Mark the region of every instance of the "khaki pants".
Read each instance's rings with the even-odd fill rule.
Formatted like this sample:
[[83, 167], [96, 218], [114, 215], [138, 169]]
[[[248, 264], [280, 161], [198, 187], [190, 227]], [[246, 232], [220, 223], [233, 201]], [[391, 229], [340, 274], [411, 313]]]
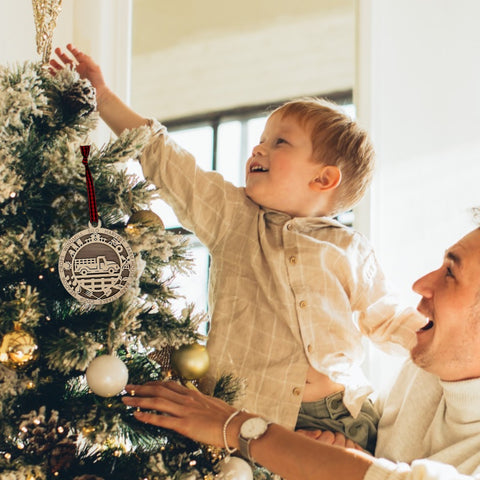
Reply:
[[341, 433], [372, 454], [374, 454], [379, 416], [374, 409], [372, 402], [368, 399], [365, 401], [357, 418], [352, 417], [343, 402], [343, 392], [337, 392], [319, 401], [302, 403], [297, 420], [296, 429], [313, 430], [327, 430]]

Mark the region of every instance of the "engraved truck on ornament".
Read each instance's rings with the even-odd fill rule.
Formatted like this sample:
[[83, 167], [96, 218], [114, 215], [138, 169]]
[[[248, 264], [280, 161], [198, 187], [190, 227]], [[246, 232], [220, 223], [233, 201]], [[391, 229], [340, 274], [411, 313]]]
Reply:
[[107, 261], [105, 256], [98, 256], [94, 258], [74, 259], [74, 274], [79, 274], [83, 276], [88, 275], [109, 274], [113, 274], [119, 271], [119, 266], [116, 262], [112, 261]]

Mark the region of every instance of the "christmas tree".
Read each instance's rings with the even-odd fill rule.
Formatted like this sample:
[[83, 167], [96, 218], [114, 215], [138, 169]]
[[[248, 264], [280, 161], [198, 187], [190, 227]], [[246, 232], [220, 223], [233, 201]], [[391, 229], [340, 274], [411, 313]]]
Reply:
[[[12, 67], [0, 67], [0, 473], [0, 479], [143, 479], [216, 478], [224, 452], [189, 440], [176, 434], [137, 422], [119, 399], [125, 382], [142, 383], [172, 376], [193, 386], [209, 365], [198, 326], [205, 316], [193, 313], [193, 305], [188, 305], [178, 314], [170, 304], [176, 296], [173, 280], [177, 274], [187, 272], [191, 266], [186, 238], [165, 230], [160, 218], [148, 209], [157, 189], [146, 181], [128, 173], [127, 162], [139, 156], [151, 133], [147, 128], [128, 131], [99, 148], [93, 145], [82, 149], [97, 121], [94, 89], [73, 70], [66, 68], [53, 77], [40, 63], [28, 62]], [[128, 245], [132, 258], [125, 262], [132, 277], [121, 296], [104, 299], [105, 289], [85, 287], [92, 301], [81, 301], [75, 294], [81, 292], [82, 282], [95, 269], [119, 280], [118, 265], [99, 254], [79, 273], [74, 282], [64, 271], [74, 270], [73, 259], [62, 273], [59, 262], [66, 244], [78, 249], [86, 242], [68, 243], [87, 227], [91, 210], [91, 193], [87, 187], [87, 155], [101, 226]], [[240, 382], [227, 374], [218, 380], [214, 395], [231, 402], [239, 392]], [[188, 360], [193, 354], [197, 362], [192, 368]]]

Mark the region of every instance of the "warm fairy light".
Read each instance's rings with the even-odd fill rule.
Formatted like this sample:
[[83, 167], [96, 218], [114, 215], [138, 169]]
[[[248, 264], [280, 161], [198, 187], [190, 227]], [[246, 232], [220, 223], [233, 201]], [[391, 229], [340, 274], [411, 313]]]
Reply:
[[25, 445], [21, 442], [18, 442], [17, 444], [17, 448], [21, 450], [24, 449]]
[[17, 195], [17, 193], [12, 191], [9, 195], [11, 199], [12, 197], [12, 199], [15, 198]]
[[11, 458], [11, 454], [7, 452], [7, 453], [4, 454], [4, 458], [7, 460], [10, 460]]
[[36, 418], [33, 420], [33, 423], [36, 425], [40, 425], [41, 422], [40, 419]]
[[57, 432], [61, 434], [64, 433], [64, 428], [61, 426], [60, 426], [57, 428]]
[[35, 385], [33, 381], [29, 381], [26, 386], [28, 390], [29, 389], [33, 389]]
[[54, 476], [59, 476], [59, 472], [57, 470], [55, 473], [54, 471]]
[[44, 278], [44, 277], [41, 273], [38, 277], [39, 280], [43, 280]]
[[114, 456], [119, 457], [123, 454], [122, 453], [120, 450], [115, 450], [114, 452]]
[[51, 321], [51, 317], [47, 315], [45, 318], [46, 321]]
[[23, 426], [20, 430], [25, 433], [29, 432], [28, 431], [27, 427]]
[[50, 266], [49, 271], [53, 273], [55, 271], [55, 267], [51, 267]]
[[189, 462], [189, 466], [194, 466], [198, 463], [197, 462], [196, 460], [192, 460]]

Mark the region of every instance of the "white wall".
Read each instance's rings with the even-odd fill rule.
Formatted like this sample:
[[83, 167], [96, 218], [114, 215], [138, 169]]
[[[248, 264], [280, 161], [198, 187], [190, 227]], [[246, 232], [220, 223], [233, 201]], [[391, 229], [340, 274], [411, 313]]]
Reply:
[[370, 203], [371, 223], [367, 227], [388, 275], [401, 291], [403, 298], [416, 304], [419, 298], [410, 291], [413, 280], [439, 266], [445, 249], [474, 227], [468, 209], [480, 204], [480, 65], [477, 58], [480, 51], [480, 32], [478, 25], [480, 2], [474, 0], [359, 0], [358, 25], [357, 87], [355, 92], [359, 116], [373, 136], [378, 154], [379, 164]]
[[178, 3], [167, 6], [160, 2], [143, 0], [133, 3], [134, 15], [133, 33], [134, 47], [132, 78], [132, 106], [143, 114], [168, 119], [242, 106], [277, 102], [292, 97], [348, 90], [353, 89], [355, 60], [354, 35], [355, 31], [354, 0], [321, 0], [298, 2], [297, 6], [288, 0], [246, 1], [233, 5], [220, 0], [206, 0], [193, 12], [187, 5], [194, 6], [195, 2]]

